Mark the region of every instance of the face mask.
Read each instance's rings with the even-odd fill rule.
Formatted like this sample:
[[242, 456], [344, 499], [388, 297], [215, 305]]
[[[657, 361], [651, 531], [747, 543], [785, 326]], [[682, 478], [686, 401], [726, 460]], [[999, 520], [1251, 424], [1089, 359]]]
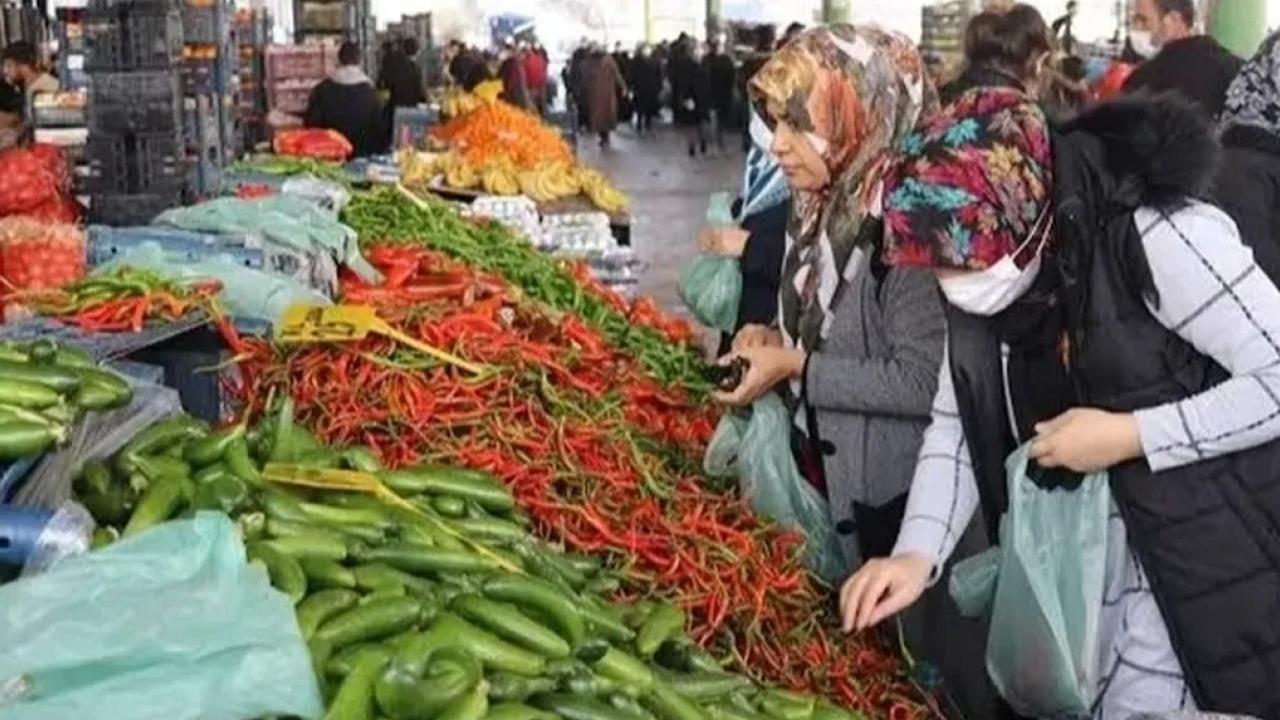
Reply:
[[1136, 53], [1143, 57], [1148, 59], [1153, 57], [1159, 53], [1161, 47], [1156, 41], [1151, 31], [1141, 31], [1135, 30], [1130, 32], [1129, 39], [1131, 45]]
[[972, 315], [990, 317], [1002, 312], [1028, 291], [1038, 275], [1044, 243], [1052, 230], [1052, 222], [1047, 228], [1033, 259], [1025, 268], [1019, 268], [1014, 260], [1037, 235], [1042, 221], [1047, 217], [1047, 206], [1028, 239], [1016, 250], [985, 270], [938, 279], [944, 295], [951, 304]]

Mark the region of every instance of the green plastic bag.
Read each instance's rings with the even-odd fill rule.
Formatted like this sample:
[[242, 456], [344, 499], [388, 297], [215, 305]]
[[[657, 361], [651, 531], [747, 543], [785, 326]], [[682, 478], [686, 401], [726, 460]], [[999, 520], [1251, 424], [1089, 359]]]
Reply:
[[1043, 490], [1027, 478], [1028, 446], [1013, 452], [1006, 464], [1009, 486], [1009, 506], [1000, 526], [1001, 545], [957, 564], [953, 569], [949, 589], [963, 613], [977, 617], [989, 607], [991, 615], [986, 660], [988, 673], [1001, 696], [1021, 715], [1048, 718], [1088, 716], [1098, 688], [1099, 627], [1105, 584], [1108, 528], [1111, 500], [1107, 472], [1088, 475], [1078, 489]]
[[237, 720], [275, 715], [317, 718], [325, 711], [290, 599], [270, 587], [264, 569], [246, 562], [244, 548], [232, 522], [222, 513], [200, 513], [192, 520], [169, 522], [96, 552], [63, 561], [48, 571], [0, 587], [0, 720], [66, 720], [71, 717], [98, 720]]
[[738, 308], [742, 290], [742, 277], [738, 259], [734, 258], [704, 253], [695, 258], [682, 274], [678, 288], [680, 298], [697, 319], [705, 326], [731, 333], [737, 325]]
[[811, 570], [831, 583], [842, 580], [848, 568], [831, 520], [828, 503], [801, 475], [791, 450], [791, 421], [785, 405], [777, 393], [769, 393], [754, 402], [748, 414], [726, 414], [721, 420], [704, 456], [704, 469], [712, 476], [738, 475], [740, 490], [754, 511], [806, 536], [805, 561]]

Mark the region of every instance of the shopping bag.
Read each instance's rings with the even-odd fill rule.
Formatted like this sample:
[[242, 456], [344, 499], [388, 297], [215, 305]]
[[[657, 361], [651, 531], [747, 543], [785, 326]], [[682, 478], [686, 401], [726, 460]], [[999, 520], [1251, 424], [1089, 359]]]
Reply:
[[713, 475], [722, 475], [729, 471], [737, 471], [741, 493], [755, 512], [762, 514], [806, 537], [805, 560], [811, 570], [830, 582], [840, 581], [847, 570], [843, 553], [833, 527], [827, 502], [800, 473], [791, 450], [791, 420], [785, 405], [777, 394], [769, 393], [752, 403], [748, 417], [733, 414], [723, 417], [704, 457], [704, 467]]
[[234, 720], [271, 716], [319, 717], [323, 712], [321, 697], [290, 599], [272, 588], [262, 567], [246, 562], [244, 547], [230, 518], [218, 513], [199, 513], [194, 519], [170, 522], [86, 555], [64, 560], [45, 572], [0, 587], [0, 720], [65, 720], [72, 717], [99, 720]]
[[[742, 278], [739, 259], [708, 253], [702, 253], [682, 272], [678, 288], [679, 295], [686, 306], [703, 325], [726, 332], [733, 332], [736, 328], [739, 303], [742, 291]], [[722, 227], [733, 226], [732, 201], [727, 193], [719, 192], [710, 196], [706, 213], [708, 227]]]
[[1088, 715], [1097, 690], [1098, 680], [1099, 627], [1105, 583], [1108, 521], [1111, 505], [1108, 477], [1106, 472], [1090, 474], [1076, 490], [1039, 488], [1027, 477], [1028, 445], [1011, 454], [1006, 464], [1009, 487], [1009, 507], [1000, 524], [1000, 546], [955, 565], [950, 583], [951, 594], [965, 614], [980, 614], [990, 600], [990, 628], [986, 658], [987, 670], [997, 690], [1019, 715], [1054, 718]]

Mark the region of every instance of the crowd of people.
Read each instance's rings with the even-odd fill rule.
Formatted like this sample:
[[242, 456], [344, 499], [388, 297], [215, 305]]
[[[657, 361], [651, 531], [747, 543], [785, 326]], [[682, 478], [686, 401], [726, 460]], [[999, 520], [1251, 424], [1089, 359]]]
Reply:
[[420, 57], [421, 47], [417, 39], [412, 37], [389, 40], [382, 46], [377, 81], [369, 77], [364, 68], [364, 54], [355, 42], [345, 42], [338, 48], [336, 69], [312, 90], [303, 118], [306, 127], [332, 129], [344, 135], [351, 143], [357, 156], [366, 156], [387, 152], [392, 145], [396, 109], [416, 108], [427, 100], [427, 89], [423, 76]]
[[[1117, 720], [1198, 711], [1280, 718], [1280, 364], [1280, 34], [1270, 36], [1246, 63], [1197, 31], [1194, 0], [1135, 0], [1130, 21], [1131, 57], [1138, 66], [1113, 98], [1088, 104], [1054, 32], [1070, 34], [1070, 17], [1051, 26], [1028, 4], [975, 16], [966, 33], [964, 72], [936, 89], [918, 49], [902, 36], [867, 26], [834, 25], [804, 30], [744, 69], [750, 146], [735, 227], [704, 231], [702, 250], [742, 258], [743, 285], [737, 330], [725, 338], [722, 362], [747, 361], [741, 384], [716, 396], [726, 406], [745, 408], [767, 393], [781, 393], [795, 413], [791, 441], [797, 468], [827, 499], [849, 573], [838, 594], [845, 631], [859, 631], [895, 618], [914, 657], [939, 669], [951, 712], [967, 719], [1017, 717], [1032, 690], [991, 682], [985, 651], [993, 619], [963, 618], [948, 591], [951, 567], [1002, 541], [1002, 518], [1024, 492], [1074, 493], [1104, 470], [1111, 503], [1104, 537], [1062, 537], [1056, 543], [1105, 544], [1105, 574], [1094, 636], [1064, 638], [1071, 646], [1096, 648], [1091, 704], [1072, 714]], [[701, 107], [687, 84], [694, 66], [711, 66], [692, 46], [661, 61], [676, 110]], [[1021, 447], [1028, 457], [1025, 474], [1005, 464]], [[690, 135], [690, 153], [700, 149], [705, 136]]]

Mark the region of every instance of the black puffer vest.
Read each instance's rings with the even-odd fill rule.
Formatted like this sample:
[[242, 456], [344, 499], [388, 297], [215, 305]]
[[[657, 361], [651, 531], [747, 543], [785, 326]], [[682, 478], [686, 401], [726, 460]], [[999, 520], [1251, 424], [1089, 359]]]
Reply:
[[[991, 535], [1007, 505], [1003, 460], [1019, 443], [1030, 439], [1034, 424], [1075, 406], [1131, 411], [1180, 400], [1222, 382], [1227, 373], [1163, 326], [1148, 312], [1144, 299], [1155, 295], [1133, 211], [1140, 206], [1176, 208], [1177, 199], [1198, 194], [1214, 148], [1206, 127], [1182, 107], [1166, 99], [1126, 101], [1097, 109], [1069, 124], [1055, 140], [1056, 249], [1030, 294], [996, 318], [971, 317], [948, 305], [950, 368]], [[1151, 584], [1198, 705], [1206, 710], [1280, 719], [1280, 440], [1255, 449], [1154, 475], [1143, 460], [1111, 468], [1111, 490]], [[1063, 473], [1053, 480], [1069, 486], [1075, 479]]]

